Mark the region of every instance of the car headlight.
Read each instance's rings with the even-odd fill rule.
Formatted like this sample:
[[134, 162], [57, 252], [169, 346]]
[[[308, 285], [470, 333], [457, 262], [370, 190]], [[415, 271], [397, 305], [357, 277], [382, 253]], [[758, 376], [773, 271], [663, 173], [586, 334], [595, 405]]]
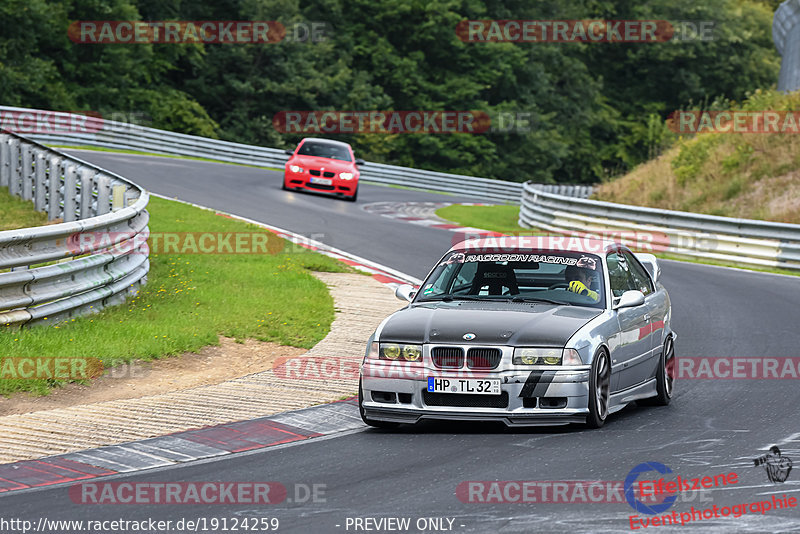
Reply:
[[346, 180], [351, 180], [354, 176], [354, 174], [350, 172], [343, 172], [339, 174], [339, 178]]
[[573, 349], [551, 348], [515, 348], [512, 362], [516, 365], [584, 365], [577, 350]]
[[401, 361], [418, 362], [422, 360], [422, 346], [420, 345], [384, 343], [380, 343], [379, 358], [395, 361]]
[[402, 349], [402, 354], [403, 358], [407, 361], [421, 361], [422, 355], [421, 346], [413, 345], [404, 345]]
[[290, 168], [291, 172], [298, 173], [303, 172], [303, 170], [300, 166], [294, 165], [292, 165], [288, 168]]

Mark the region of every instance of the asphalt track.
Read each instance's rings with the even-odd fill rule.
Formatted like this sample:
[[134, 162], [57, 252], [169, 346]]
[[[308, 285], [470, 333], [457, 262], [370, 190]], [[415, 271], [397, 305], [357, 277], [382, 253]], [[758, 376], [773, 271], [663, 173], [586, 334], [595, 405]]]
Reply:
[[[737, 505], [784, 495], [800, 499], [800, 391], [797, 380], [714, 380], [679, 380], [671, 406], [660, 408], [631, 406], [612, 416], [602, 430], [588, 431], [576, 426], [510, 430], [494, 424], [428, 423], [391, 432], [370, 429], [209, 461], [115, 477], [124, 482], [277, 481], [289, 488], [289, 499], [273, 505], [82, 505], [73, 503], [63, 485], [0, 496], [0, 516], [30, 519], [148, 519], [278, 517], [281, 532], [628, 532], [634, 509], [625, 502], [519, 503], [472, 503], [456, 489], [465, 481], [623, 481], [631, 469], [644, 462], [660, 462], [682, 477], [691, 478], [737, 472], [738, 484], [680, 499], [666, 512]], [[458, 197], [362, 184], [358, 204], [325, 197], [280, 191], [280, 173], [246, 167], [142, 156], [81, 152], [78, 156], [124, 175], [152, 191], [279, 226], [421, 278], [455, 238], [453, 232], [409, 224], [366, 213], [360, 206], [377, 201], [460, 201]], [[664, 261], [662, 278], [672, 298], [677, 356], [795, 357], [800, 340], [800, 279], [676, 262]], [[647, 532], [800, 532], [800, 507], [701, 521], [682, 527], [651, 526]], [[775, 443], [797, 465], [785, 484], [770, 484], [763, 469], [751, 462]], [[347, 518], [410, 518], [409, 530], [356, 530]], [[314, 502], [296, 502], [295, 484], [323, 484], [326, 492]], [[451, 530], [417, 530], [416, 521], [423, 518], [453, 518]]]

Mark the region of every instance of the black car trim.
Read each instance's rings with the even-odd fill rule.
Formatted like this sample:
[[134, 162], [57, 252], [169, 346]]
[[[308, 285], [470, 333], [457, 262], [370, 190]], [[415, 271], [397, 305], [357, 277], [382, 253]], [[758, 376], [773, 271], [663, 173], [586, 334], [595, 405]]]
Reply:
[[530, 373], [525, 383], [520, 392], [519, 397], [523, 398], [540, 397], [545, 396], [547, 388], [554, 378], [554, 373], [551, 371], [533, 370]]

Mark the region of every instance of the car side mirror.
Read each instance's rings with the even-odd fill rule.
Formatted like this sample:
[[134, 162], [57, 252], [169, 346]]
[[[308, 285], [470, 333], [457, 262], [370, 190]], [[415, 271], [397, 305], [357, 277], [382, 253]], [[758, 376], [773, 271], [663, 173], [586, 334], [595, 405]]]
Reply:
[[630, 290], [624, 292], [617, 300], [612, 309], [617, 309], [640, 306], [645, 303], [645, 295], [640, 291], [634, 290]]
[[404, 284], [396, 287], [395, 295], [398, 299], [407, 301], [411, 302], [416, 294], [416, 288], [409, 284]]
[[295, 153], [292, 150], [286, 149], [285, 148], [284, 153], [287, 155], [291, 156]]
[[356, 159], [355, 160], [355, 164], [359, 166], [363, 166], [367, 164], [366, 163], [363, 159], [358, 158]]

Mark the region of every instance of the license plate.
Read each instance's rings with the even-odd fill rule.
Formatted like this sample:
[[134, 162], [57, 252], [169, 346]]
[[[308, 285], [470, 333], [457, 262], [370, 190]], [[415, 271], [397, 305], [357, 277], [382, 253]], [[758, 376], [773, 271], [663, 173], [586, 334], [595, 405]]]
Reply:
[[439, 393], [472, 394], [501, 395], [500, 379], [472, 379], [450, 378], [428, 377], [428, 392]]
[[315, 177], [311, 177], [309, 182], [322, 185], [332, 185], [332, 179]]

